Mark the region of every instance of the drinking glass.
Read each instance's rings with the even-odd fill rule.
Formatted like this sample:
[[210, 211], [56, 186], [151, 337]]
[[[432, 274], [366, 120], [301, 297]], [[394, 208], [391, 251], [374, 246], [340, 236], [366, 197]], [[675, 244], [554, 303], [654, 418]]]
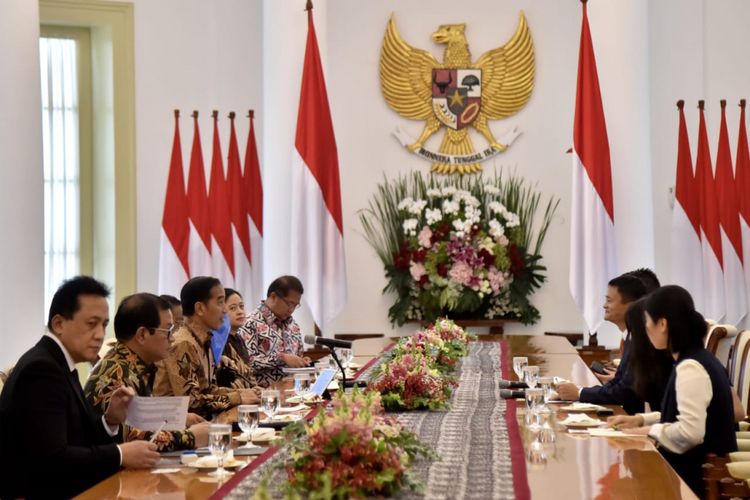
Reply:
[[311, 383], [310, 379], [310, 375], [306, 373], [299, 373], [294, 375], [294, 391], [296, 395], [301, 395], [305, 393], [309, 392]]
[[224, 469], [224, 460], [226, 453], [230, 447], [231, 443], [231, 425], [225, 424], [210, 424], [208, 435], [208, 448], [212, 455], [217, 458], [218, 464], [218, 468], [213, 472], [209, 474], [210, 476], [222, 478], [232, 473]]
[[266, 414], [269, 421], [273, 419], [280, 405], [280, 394], [278, 390], [274, 389], [264, 389], [261, 393], [261, 407], [262, 411]]
[[553, 382], [552, 377], [539, 377], [538, 382], [540, 386], [543, 391], [543, 404], [539, 411], [547, 412], [551, 411], [547, 405], [551, 397]]
[[528, 365], [528, 357], [521, 357], [517, 356], [513, 358], [513, 369], [517, 376], [518, 380], [523, 380], [523, 368]]
[[538, 382], [539, 378], [539, 366], [528, 366], [528, 365], [523, 368], [523, 379], [529, 388], [535, 388]]
[[247, 441], [244, 447], [251, 447], [251, 440], [252, 432], [257, 428], [259, 419], [259, 409], [258, 405], [238, 405], [238, 424], [241, 430], [243, 436], [247, 437]]
[[540, 426], [538, 421], [539, 415], [539, 408], [543, 403], [543, 390], [540, 388], [530, 388], [525, 390], [525, 397], [527, 405], [527, 416], [529, 413], [532, 417], [526, 420], [530, 422], [527, 426], [528, 429], [535, 432], [539, 432]]
[[348, 369], [353, 356], [352, 350], [348, 348], [343, 348], [338, 350], [338, 354], [340, 358], [345, 369]]

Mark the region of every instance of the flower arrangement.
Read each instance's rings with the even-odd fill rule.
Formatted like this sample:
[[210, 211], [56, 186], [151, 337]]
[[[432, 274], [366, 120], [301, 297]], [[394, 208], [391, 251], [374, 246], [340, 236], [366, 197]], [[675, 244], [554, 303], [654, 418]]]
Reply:
[[445, 408], [448, 404], [453, 389], [457, 384], [453, 378], [440, 371], [436, 365], [435, 359], [418, 350], [397, 352], [391, 359], [380, 364], [373, 374], [369, 387], [370, 391], [376, 391], [381, 394], [383, 406], [387, 409], [392, 410], [404, 409], [409, 410], [425, 409], [434, 410]]
[[288, 481], [288, 496], [316, 498], [362, 498], [374, 496], [391, 496], [405, 487], [416, 489], [420, 487], [409, 474], [409, 469], [414, 459], [421, 456], [431, 459], [436, 458], [435, 452], [420, 443], [415, 434], [406, 431], [398, 421], [384, 415], [379, 393], [375, 392], [362, 393], [355, 389], [350, 395], [340, 392], [334, 396], [331, 409], [318, 415], [309, 425], [296, 424], [288, 426], [282, 435], [291, 448], [291, 458], [285, 465]]
[[545, 280], [545, 268], [541, 263], [541, 246], [559, 202], [551, 197], [547, 202], [540, 220], [534, 221], [542, 196], [515, 174], [504, 180], [502, 173], [491, 178], [477, 177], [451, 177], [440, 179], [415, 172], [411, 177], [403, 177], [380, 184], [376, 195], [359, 215], [368, 241], [376, 251], [384, 266], [388, 283], [384, 292], [396, 292], [396, 301], [388, 311], [391, 322], [400, 325], [410, 320], [432, 321], [439, 316], [458, 318], [517, 319], [525, 323], [533, 323], [540, 317], [539, 312], [530, 302], [529, 297]]
[[441, 318], [423, 331], [416, 332], [413, 336], [401, 339], [386, 356], [383, 361], [373, 372], [369, 388], [381, 393], [383, 404], [387, 409], [426, 409], [433, 410], [445, 408], [457, 382], [451, 374], [460, 359], [468, 353], [468, 343], [476, 338], [450, 320]]

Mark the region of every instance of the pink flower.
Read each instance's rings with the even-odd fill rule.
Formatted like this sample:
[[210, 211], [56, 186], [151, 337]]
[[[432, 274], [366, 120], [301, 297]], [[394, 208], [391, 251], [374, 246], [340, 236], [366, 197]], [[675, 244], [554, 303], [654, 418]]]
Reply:
[[420, 232], [418, 236], [418, 242], [422, 247], [429, 248], [431, 245], [432, 232], [429, 226], [425, 226]]
[[462, 261], [457, 261], [451, 268], [448, 273], [450, 280], [458, 284], [464, 285], [468, 285], [471, 280], [472, 276], [472, 270], [470, 266], [466, 263]]
[[419, 281], [426, 273], [425, 266], [421, 263], [416, 262], [412, 262], [410, 266], [410, 273], [412, 277], [415, 281]]
[[505, 283], [506, 278], [503, 272], [492, 266], [489, 270], [488, 275], [488, 279], [493, 292], [497, 294], [501, 290]]

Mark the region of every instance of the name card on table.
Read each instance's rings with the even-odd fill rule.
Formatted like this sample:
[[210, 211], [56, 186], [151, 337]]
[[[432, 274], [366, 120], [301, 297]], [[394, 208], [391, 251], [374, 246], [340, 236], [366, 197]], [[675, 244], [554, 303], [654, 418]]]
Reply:
[[171, 431], [182, 430], [186, 428], [186, 420], [189, 401], [189, 397], [185, 396], [153, 397], [144, 397], [136, 396], [130, 402], [125, 424], [146, 431], [155, 432], [160, 430]]

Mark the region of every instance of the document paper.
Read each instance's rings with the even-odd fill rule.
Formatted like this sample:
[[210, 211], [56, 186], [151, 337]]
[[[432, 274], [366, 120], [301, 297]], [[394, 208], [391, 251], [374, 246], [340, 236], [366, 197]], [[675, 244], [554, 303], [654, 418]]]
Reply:
[[141, 430], [155, 432], [167, 421], [161, 430], [167, 431], [184, 430], [189, 402], [189, 397], [145, 397], [135, 396], [129, 405], [125, 424]]

